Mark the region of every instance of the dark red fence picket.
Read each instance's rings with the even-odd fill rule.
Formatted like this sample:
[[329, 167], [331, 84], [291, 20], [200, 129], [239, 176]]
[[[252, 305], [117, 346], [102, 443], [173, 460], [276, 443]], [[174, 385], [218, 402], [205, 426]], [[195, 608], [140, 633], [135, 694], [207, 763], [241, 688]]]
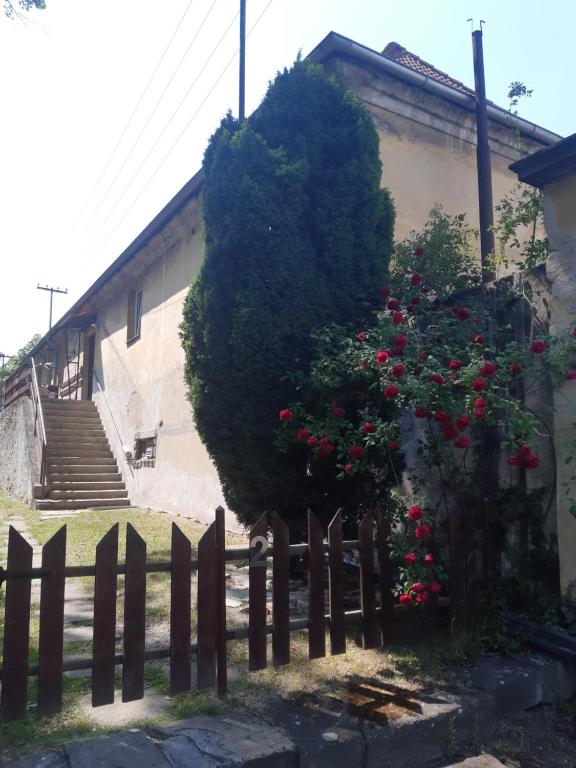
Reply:
[[[269, 662], [267, 636], [271, 635], [271, 662], [276, 666], [289, 663], [291, 633], [307, 629], [310, 660], [326, 656], [326, 633], [329, 629], [331, 655], [346, 651], [346, 625], [360, 620], [364, 647], [374, 647], [391, 634], [393, 615], [392, 579], [389, 546], [390, 527], [381, 514], [367, 514], [360, 524], [358, 540], [343, 541], [341, 512], [336, 514], [328, 527], [326, 542], [323, 526], [311, 511], [308, 515], [308, 543], [290, 545], [288, 527], [278, 515], [262, 516], [251, 529], [248, 548], [225, 549], [224, 509], [218, 507], [215, 520], [200, 539], [195, 561], [190, 541], [174, 523], [169, 562], [147, 562], [146, 544], [132, 525], [127, 523], [125, 561], [118, 563], [119, 523], [115, 524], [96, 546], [94, 566], [66, 566], [66, 525], [43, 546], [41, 567], [32, 567], [32, 548], [12, 526], [9, 533], [7, 570], [0, 570], [0, 582], [6, 581], [5, 619], [0, 712], [3, 721], [24, 718], [28, 707], [28, 676], [38, 675], [38, 715], [49, 715], [61, 710], [63, 673], [69, 670], [92, 669], [92, 705], [98, 706], [114, 702], [116, 669], [120, 666], [122, 702], [140, 699], [144, 694], [144, 673], [146, 660], [170, 658], [170, 689], [174, 693], [192, 689], [192, 658], [196, 656], [198, 688], [215, 688], [224, 696], [227, 686], [227, 641], [247, 639], [250, 670], [264, 669]], [[65, 580], [81, 576], [95, 577], [92, 657], [66, 658], [63, 651]], [[146, 649], [146, 582], [148, 573], [165, 573], [170, 575], [170, 647]], [[249, 605], [247, 629], [226, 630], [226, 561], [249, 561]], [[290, 558], [303, 556], [308, 574], [308, 618], [290, 618]], [[359, 552], [360, 610], [345, 611], [345, 552]], [[40, 579], [40, 625], [38, 665], [29, 665], [29, 637], [32, 579]], [[123, 576], [124, 605], [122, 649], [117, 647], [117, 592]], [[195, 629], [192, 620], [192, 573], [197, 572], [197, 613]], [[266, 585], [272, 575], [272, 606]], [[379, 579], [374, 564], [379, 564]]]

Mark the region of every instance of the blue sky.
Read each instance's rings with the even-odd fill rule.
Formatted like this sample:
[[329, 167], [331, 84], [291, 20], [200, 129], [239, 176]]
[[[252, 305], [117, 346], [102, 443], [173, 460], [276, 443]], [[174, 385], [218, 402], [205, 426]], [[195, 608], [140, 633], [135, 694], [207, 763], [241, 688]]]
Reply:
[[[48, 295], [35, 289], [38, 282], [69, 288], [69, 295], [55, 297], [55, 318], [59, 317], [136, 236], [199, 167], [207, 140], [228, 108], [237, 111], [237, 0], [98, 0], [47, 0], [48, 10], [29, 14], [25, 23], [0, 18], [0, 53], [3, 117], [0, 127], [3, 157], [0, 179], [2, 277], [0, 283], [0, 351], [11, 354], [34, 333], [47, 331]], [[484, 20], [487, 97], [506, 108], [508, 83], [518, 79], [534, 90], [532, 98], [519, 104], [520, 115], [564, 136], [576, 132], [576, 107], [570, 94], [576, 5], [566, 0], [451, 0], [390, 2], [362, 0], [247, 0], [249, 37], [247, 55], [247, 110], [254, 109], [277, 70], [291, 64], [300, 49], [305, 56], [331, 29], [379, 51], [392, 39], [466, 84], [473, 85], [470, 17]], [[180, 18], [185, 17], [115, 154], [111, 155]]]

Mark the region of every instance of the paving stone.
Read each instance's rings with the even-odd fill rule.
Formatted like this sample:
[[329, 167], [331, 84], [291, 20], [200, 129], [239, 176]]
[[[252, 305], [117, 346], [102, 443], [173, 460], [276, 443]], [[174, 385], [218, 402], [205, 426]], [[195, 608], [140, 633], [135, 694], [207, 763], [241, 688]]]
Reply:
[[170, 764], [164, 756], [155, 741], [145, 731], [138, 731], [107, 736], [103, 736], [92, 739], [65, 743], [64, 748], [71, 768], [171, 768]]
[[471, 671], [471, 680], [473, 685], [493, 696], [495, 701], [495, 717], [513, 717], [520, 714], [525, 710], [534, 707], [542, 702], [542, 685], [534, 666], [525, 660], [496, 657], [489, 657], [482, 660], [479, 665]]
[[332, 768], [336, 765], [341, 765], [347, 768], [363, 768], [366, 748], [363, 734], [357, 724], [347, 713], [345, 705], [332, 699], [323, 699], [313, 696], [301, 696], [287, 700], [276, 697], [267, 700], [260, 711], [265, 719], [282, 727], [282, 731], [297, 744], [300, 754], [300, 764], [309, 768]]
[[456, 764], [452, 764], [445, 768], [505, 768], [504, 764], [492, 756], [485, 754], [470, 758]]
[[[267, 768], [297, 768], [299, 761], [298, 749], [293, 742], [260, 717], [244, 710], [230, 710], [226, 715], [215, 718], [204, 716], [196, 717], [170, 727], [149, 729], [150, 733], [159, 739], [164, 739], [162, 746], [164, 754], [174, 761], [177, 755], [181, 762], [173, 762], [174, 768], [212, 768], [212, 766], [261, 766]], [[204, 757], [205, 763], [194, 762], [194, 750], [190, 754], [190, 758], [187, 762], [183, 739], [188, 740]]]
[[92, 707], [91, 700], [91, 694], [87, 694], [79, 698], [75, 707], [88, 719], [98, 725], [107, 726], [112, 723], [116, 726], [127, 726], [133, 723], [142, 723], [146, 721], [152, 721], [163, 717], [167, 714], [171, 701], [168, 697], [146, 690], [144, 698], [132, 702], [122, 703], [120, 691], [116, 691], [114, 703], [97, 707]]
[[31, 755], [6, 764], [5, 768], [69, 768], [69, 764], [65, 755], [62, 751]]

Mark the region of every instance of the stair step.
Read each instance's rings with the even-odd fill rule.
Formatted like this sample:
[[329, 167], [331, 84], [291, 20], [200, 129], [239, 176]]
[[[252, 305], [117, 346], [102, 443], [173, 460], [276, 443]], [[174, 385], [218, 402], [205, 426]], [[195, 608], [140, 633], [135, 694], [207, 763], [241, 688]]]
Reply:
[[52, 440], [48, 439], [48, 443], [47, 447], [49, 451], [55, 450], [56, 451], [66, 448], [76, 449], [81, 448], [91, 448], [95, 450], [110, 450], [110, 446], [106, 438], [86, 438], [79, 435], [74, 438], [66, 439], [56, 438]]
[[88, 499], [74, 500], [66, 499], [46, 500], [38, 501], [36, 507], [40, 510], [69, 509], [84, 509], [99, 508], [103, 507], [108, 508], [127, 508], [131, 506], [127, 498], [112, 498], [102, 499], [86, 498]]
[[58, 399], [42, 398], [42, 403], [44, 408], [52, 410], [74, 409], [81, 410], [96, 410], [96, 405], [94, 401], [88, 400], [80, 400]]
[[50, 490], [51, 496], [54, 496], [54, 492], [65, 492], [74, 494], [78, 491], [125, 491], [125, 484], [120, 480], [98, 480], [99, 475], [93, 476], [89, 475], [89, 480], [80, 481], [76, 480], [57, 481], [52, 480], [50, 484]]
[[83, 455], [106, 456], [113, 456], [109, 446], [104, 445], [102, 446], [83, 443], [70, 444], [66, 443], [53, 445], [48, 444], [47, 448], [48, 456], [68, 456]]
[[75, 471], [67, 472], [65, 467], [61, 467], [60, 472], [50, 473], [50, 483], [52, 487], [63, 484], [70, 483], [82, 483], [86, 482], [103, 483], [110, 483], [122, 481], [122, 476], [120, 472], [107, 471], [106, 468], [99, 466], [88, 468], [94, 471], [87, 472], [83, 472], [81, 467], [75, 467], [74, 470], [78, 469], [81, 471]]
[[59, 457], [49, 457], [48, 462], [51, 476], [54, 471], [62, 471], [61, 467], [67, 467], [82, 466], [84, 472], [90, 471], [90, 468], [96, 466], [112, 466], [118, 471], [115, 458], [86, 456], [68, 457]]
[[87, 426], [101, 424], [100, 419], [97, 413], [91, 414], [86, 414], [82, 413], [81, 415], [75, 414], [46, 414], [44, 420], [46, 426], [71, 425], [83, 424]]
[[127, 490], [115, 488], [108, 490], [97, 490], [93, 489], [81, 490], [50, 490], [49, 499], [65, 499], [73, 501], [77, 501], [87, 499], [93, 500], [100, 499], [114, 499], [127, 498], [128, 494]]

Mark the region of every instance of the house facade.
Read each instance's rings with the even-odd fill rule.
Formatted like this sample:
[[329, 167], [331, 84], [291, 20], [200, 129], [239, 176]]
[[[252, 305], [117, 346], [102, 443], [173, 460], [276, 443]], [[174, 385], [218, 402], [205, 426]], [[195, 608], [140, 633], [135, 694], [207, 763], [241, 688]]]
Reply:
[[[204, 253], [201, 204], [203, 176], [201, 171], [187, 183], [149, 225], [54, 326], [32, 353], [38, 366], [40, 384], [55, 397], [94, 400], [132, 504], [211, 521], [214, 508], [224, 502], [216, 470], [198, 436], [183, 380], [184, 361], [178, 333], [185, 296], [200, 268]], [[465, 213], [473, 227], [478, 223], [474, 97], [469, 89], [393, 43], [380, 54], [332, 32], [308, 57], [338, 74], [362, 99], [375, 120], [383, 168], [382, 184], [391, 190], [397, 213], [396, 240], [423, 226], [433, 205], [439, 202], [447, 213]], [[554, 144], [560, 137], [490, 104], [489, 119], [494, 195], [497, 201], [518, 182], [508, 166], [520, 157], [519, 142], [531, 152]], [[227, 526], [237, 527], [233, 512], [227, 511]]]
[[[552, 334], [576, 333], [576, 296], [574, 288], [576, 284], [576, 133], [551, 147], [533, 154], [514, 164], [512, 169], [521, 181], [543, 189], [545, 224], [549, 242], [550, 254], [546, 265], [550, 330]], [[561, 590], [576, 601], [576, 381], [569, 379], [553, 391], [553, 423], [552, 434], [555, 447], [556, 495], [556, 516]], [[576, 358], [572, 362], [572, 370], [576, 372]]]

